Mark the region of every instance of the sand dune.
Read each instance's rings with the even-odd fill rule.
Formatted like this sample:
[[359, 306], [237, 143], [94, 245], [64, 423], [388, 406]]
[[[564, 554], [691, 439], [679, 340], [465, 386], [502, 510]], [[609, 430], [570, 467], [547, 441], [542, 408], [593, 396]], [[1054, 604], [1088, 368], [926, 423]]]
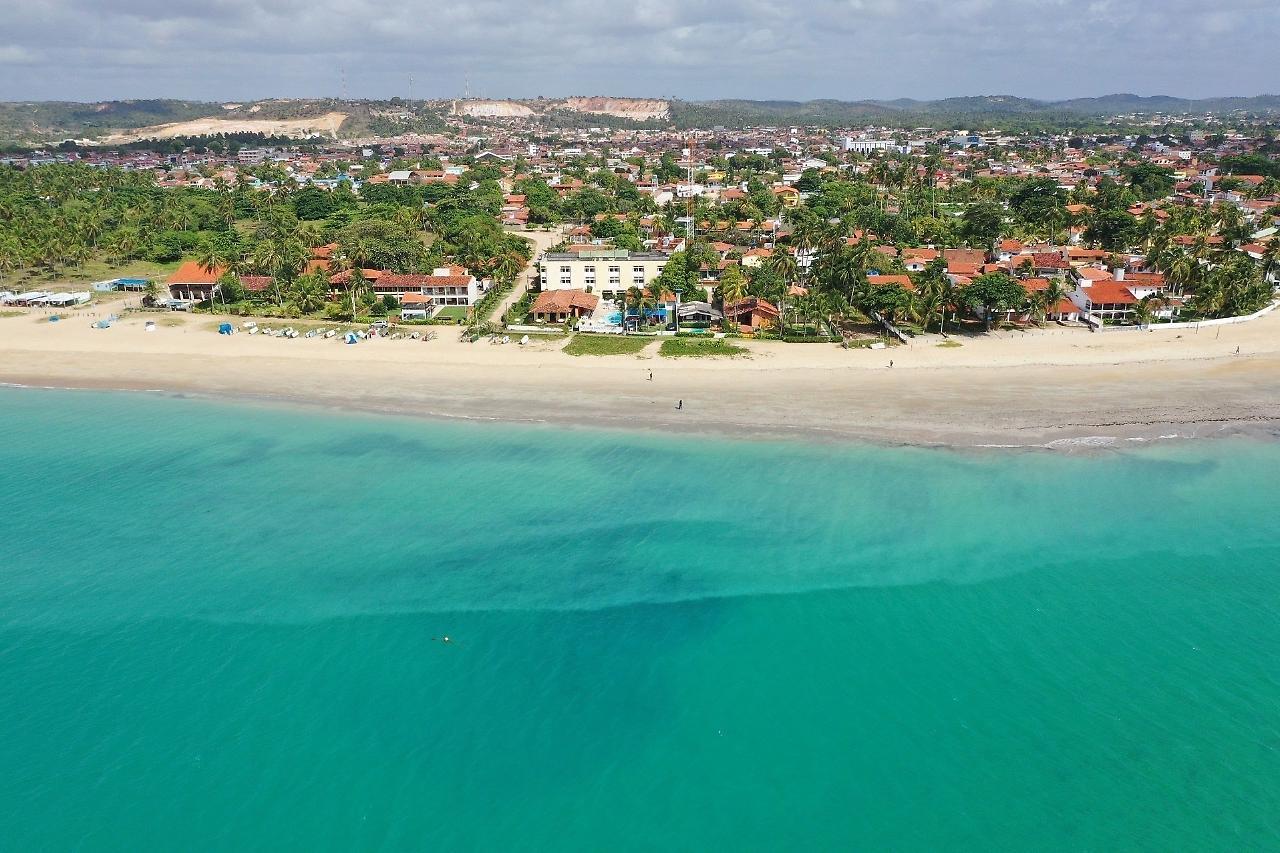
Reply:
[[177, 137], [256, 132], [268, 135], [301, 136], [321, 133], [336, 139], [339, 128], [348, 116], [340, 112], [329, 112], [316, 117], [280, 120], [212, 117], [159, 125], [109, 135], [100, 140], [105, 144], [125, 143], [147, 139], [164, 139]]

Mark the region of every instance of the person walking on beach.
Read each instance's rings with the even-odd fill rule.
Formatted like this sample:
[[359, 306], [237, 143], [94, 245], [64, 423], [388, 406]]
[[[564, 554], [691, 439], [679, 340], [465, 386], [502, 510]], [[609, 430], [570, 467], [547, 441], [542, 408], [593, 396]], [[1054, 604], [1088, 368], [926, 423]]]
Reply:
[[893, 368], [894, 364], [894, 360], [890, 360], [889, 365], [889, 369]]
[[653, 379], [653, 373], [651, 369], [648, 373], [648, 381], [652, 381]]
[[682, 410], [683, 406], [683, 399], [679, 399], [676, 408], [678, 410]]

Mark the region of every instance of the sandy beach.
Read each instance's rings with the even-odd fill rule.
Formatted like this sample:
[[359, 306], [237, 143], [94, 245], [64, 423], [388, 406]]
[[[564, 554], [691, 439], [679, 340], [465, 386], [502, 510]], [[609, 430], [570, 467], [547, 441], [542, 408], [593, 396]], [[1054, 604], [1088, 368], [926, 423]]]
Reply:
[[[93, 329], [85, 311], [52, 324], [36, 313], [0, 318], [0, 383], [70, 388], [152, 390], [314, 404], [327, 407], [426, 416], [713, 433], [756, 438], [799, 437], [952, 446], [1103, 446], [1127, 441], [1246, 433], [1271, 435], [1280, 425], [1280, 313], [1241, 325], [1187, 330], [1091, 332], [1057, 327], [961, 339], [960, 347], [939, 347], [935, 337], [885, 351], [748, 341], [749, 356], [726, 359], [671, 359], [658, 356], [656, 342], [638, 356], [575, 357], [559, 352], [565, 340], [541, 340], [528, 346], [461, 343], [454, 328], [439, 327], [436, 341], [375, 340], [348, 347], [335, 339], [281, 339], [213, 332], [217, 317], [132, 313], [108, 330]], [[160, 319], [159, 329], [144, 332], [146, 319]]]

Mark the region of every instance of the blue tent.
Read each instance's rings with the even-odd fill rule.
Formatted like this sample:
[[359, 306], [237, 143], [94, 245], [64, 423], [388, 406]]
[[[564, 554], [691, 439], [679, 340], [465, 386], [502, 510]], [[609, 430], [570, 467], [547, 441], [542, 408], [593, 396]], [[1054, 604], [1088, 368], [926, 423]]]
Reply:
[[358, 343], [358, 338], [355, 332], [348, 332], [345, 336], [344, 340], [346, 344], [354, 344]]
[[231, 323], [221, 323], [218, 329], [218, 333], [222, 335], [229, 335], [233, 334], [233, 327]]

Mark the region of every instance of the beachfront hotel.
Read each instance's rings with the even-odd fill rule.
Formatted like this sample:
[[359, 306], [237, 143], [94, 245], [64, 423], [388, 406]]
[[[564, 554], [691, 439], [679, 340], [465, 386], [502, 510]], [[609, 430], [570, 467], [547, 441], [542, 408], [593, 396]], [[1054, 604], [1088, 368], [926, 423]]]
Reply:
[[656, 252], [632, 252], [597, 246], [589, 246], [564, 252], [546, 252], [542, 257], [539, 270], [542, 290], [576, 290], [598, 294], [606, 300], [621, 298], [630, 287], [646, 288], [661, 272], [669, 259], [667, 255]]

